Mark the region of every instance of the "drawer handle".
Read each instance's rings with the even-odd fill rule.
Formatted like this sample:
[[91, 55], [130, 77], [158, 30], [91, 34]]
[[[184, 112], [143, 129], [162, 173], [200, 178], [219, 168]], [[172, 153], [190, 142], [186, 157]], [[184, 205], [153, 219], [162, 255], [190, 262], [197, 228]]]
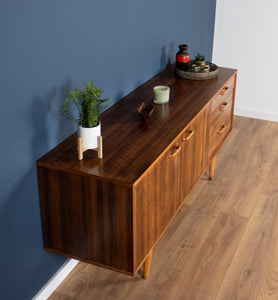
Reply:
[[219, 111], [224, 111], [226, 108], [228, 104], [227, 102], [223, 102], [220, 106]]
[[182, 137], [182, 142], [188, 141], [193, 135], [194, 134], [194, 130], [189, 130], [186, 136]]
[[223, 87], [223, 88], [220, 93], [220, 95], [225, 95], [229, 89], [229, 88], [230, 87], [227, 86]]
[[172, 158], [176, 156], [181, 149], [181, 146], [180, 145], [176, 145], [173, 149], [173, 150], [169, 155], [168, 153], [168, 158]]
[[219, 131], [218, 129], [218, 133], [221, 134], [224, 132], [227, 126], [226, 125], [222, 125], [220, 129]]

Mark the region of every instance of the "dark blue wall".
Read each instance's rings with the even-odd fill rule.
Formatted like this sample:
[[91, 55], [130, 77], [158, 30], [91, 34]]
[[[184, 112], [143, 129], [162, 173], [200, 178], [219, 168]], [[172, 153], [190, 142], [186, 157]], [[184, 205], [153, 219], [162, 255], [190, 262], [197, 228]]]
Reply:
[[119, 0], [115, 1], [101, 0], [47, 0], [2, 0], [0, 14], [0, 82], [1, 112], [0, 116], [1, 134], [0, 158], [1, 162], [0, 179], [0, 299], [31, 299], [60, 266], [65, 262], [65, 258], [45, 252], [43, 248], [35, 161], [74, 131], [76, 126], [59, 115], [58, 108], [67, 90], [94, 79], [96, 86], [106, 91], [103, 96], [111, 97], [114, 103], [174, 61], [179, 44], [187, 43], [192, 56], [201, 51], [211, 60], [216, 0]]

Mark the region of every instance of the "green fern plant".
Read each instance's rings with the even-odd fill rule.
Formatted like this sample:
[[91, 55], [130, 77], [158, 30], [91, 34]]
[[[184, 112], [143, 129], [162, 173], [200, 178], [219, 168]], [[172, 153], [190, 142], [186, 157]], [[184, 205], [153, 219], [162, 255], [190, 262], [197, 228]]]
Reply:
[[[102, 112], [110, 105], [110, 98], [100, 99], [100, 96], [103, 91], [99, 89], [94, 86], [93, 81], [91, 81], [87, 84], [88, 85], [84, 84], [82, 90], [78, 89], [76, 86], [74, 90], [68, 92], [68, 96], [63, 102], [60, 109], [60, 113], [64, 116], [76, 123], [82, 127], [89, 128], [97, 126], [99, 123], [99, 117]], [[74, 104], [78, 110], [79, 114], [79, 118], [76, 118], [73, 114], [69, 112], [69, 107], [70, 103]]]

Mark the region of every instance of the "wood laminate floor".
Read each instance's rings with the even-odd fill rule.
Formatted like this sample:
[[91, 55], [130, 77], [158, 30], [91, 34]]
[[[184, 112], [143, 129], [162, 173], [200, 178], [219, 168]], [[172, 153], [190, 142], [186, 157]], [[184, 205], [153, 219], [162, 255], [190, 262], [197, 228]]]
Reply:
[[134, 277], [129, 276], [81, 262], [75, 268], [51, 296], [49, 300], [126, 299], [160, 299], [226, 300], [233, 299], [251, 300], [264, 299], [278, 299], [278, 123], [241, 117], [234, 117], [234, 129], [217, 156], [214, 181], [208, 181], [208, 172], [206, 172], [189, 197], [154, 249], [149, 280], [142, 280], [142, 270]]

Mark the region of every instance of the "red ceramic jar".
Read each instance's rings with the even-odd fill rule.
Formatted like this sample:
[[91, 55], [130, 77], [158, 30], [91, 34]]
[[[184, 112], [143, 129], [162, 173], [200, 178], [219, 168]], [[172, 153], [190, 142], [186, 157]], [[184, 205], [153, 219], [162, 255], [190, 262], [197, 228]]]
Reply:
[[184, 44], [180, 45], [179, 46], [179, 50], [176, 55], [176, 67], [181, 70], [186, 71], [188, 71], [189, 67], [190, 57], [188, 50], [188, 45]]

